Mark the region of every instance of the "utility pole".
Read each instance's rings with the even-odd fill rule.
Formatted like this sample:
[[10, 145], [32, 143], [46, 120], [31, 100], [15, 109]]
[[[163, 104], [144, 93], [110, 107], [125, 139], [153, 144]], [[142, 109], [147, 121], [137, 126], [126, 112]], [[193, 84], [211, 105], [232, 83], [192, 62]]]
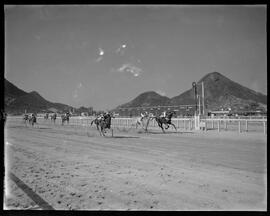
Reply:
[[203, 111], [203, 115], [205, 114], [205, 110], [204, 97], [205, 99], [204, 92], [204, 82], [202, 82], [202, 103]]
[[199, 105], [199, 115], [201, 115], [201, 108], [200, 99], [200, 95], [198, 95]]
[[192, 85], [194, 93], [194, 97], [196, 105], [195, 108], [195, 116], [197, 113], [197, 89], [196, 82], [193, 82]]

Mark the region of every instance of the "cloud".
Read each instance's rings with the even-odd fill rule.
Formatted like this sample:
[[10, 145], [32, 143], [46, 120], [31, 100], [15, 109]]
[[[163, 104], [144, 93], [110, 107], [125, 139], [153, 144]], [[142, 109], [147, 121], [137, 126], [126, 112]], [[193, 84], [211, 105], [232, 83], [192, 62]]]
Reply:
[[133, 65], [129, 63], [125, 64], [124, 63], [121, 67], [116, 70], [117, 72], [124, 73], [130, 73], [135, 77], [137, 77], [141, 75], [142, 73], [142, 69]]
[[76, 99], [77, 99], [79, 95], [79, 91], [83, 86], [81, 82], [79, 82], [76, 87], [74, 91], [72, 93], [73, 98]]
[[127, 47], [127, 45], [126, 44], [122, 44], [116, 51], [116, 53], [119, 53], [120, 55], [124, 55], [125, 51], [125, 50]]
[[81, 88], [82, 87], [82, 83], [80, 82], [77, 86], [77, 88]]
[[34, 36], [36, 40], [40, 40], [41, 38], [41, 36], [40, 35], [36, 35]]
[[104, 58], [101, 56], [99, 57], [94, 61], [99, 62]]
[[96, 62], [100, 62], [102, 60], [105, 53], [103, 49], [102, 48], [98, 48], [98, 54], [100, 56], [96, 59], [95, 60]]
[[99, 55], [102, 56], [104, 55], [104, 50], [100, 48], [99, 49]]
[[74, 99], [78, 98], [78, 90], [76, 88], [75, 91], [73, 93], [73, 95], [72, 95]]

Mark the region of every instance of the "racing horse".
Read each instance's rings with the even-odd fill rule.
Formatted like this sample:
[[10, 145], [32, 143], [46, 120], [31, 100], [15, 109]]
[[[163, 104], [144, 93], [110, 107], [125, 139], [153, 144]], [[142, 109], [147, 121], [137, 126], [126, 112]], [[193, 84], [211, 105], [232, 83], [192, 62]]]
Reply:
[[66, 120], [68, 125], [69, 123], [69, 119], [71, 115], [69, 114], [71, 113], [67, 113], [62, 115], [61, 114], [62, 124], [63, 126], [64, 124], [64, 123]]
[[159, 127], [162, 129], [163, 133], [165, 133], [165, 131], [163, 127], [163, 124], [167, 125], [166, 126], [165, 130], [166, 129], [168, 129], [171, 124], [175, 129], [177, 131], [176, 127], [171, 121], [172, 116], [177, 114], [173, 111], [170, 112], [168, 112], [166, 116], [167, 117], [153, 117], [157, 122]]
[[150, 114], [142, 117], [135, 118], [133, 121], [132, 126], [134, 126], [135, 124], [136, 129], [137, 129], [139, 125], [146, 131], [144, 132], [147, 132], [147, 128], [149, 124], [149, 122], [153, 119], [153, 115], [151, 112]]
[[44, 120], [48, 120], [49, 116], [49, 114], [47, 112], [44, 117]]
[[37, 125], [37, 119], [35, 115], [33, 115], [29, 117], [28, 120], [30, 125], [32, 125], [32, 128], [36, 122]]
[[112, 114], [108, 113], [106, 113], [99, 121], [99, 128], [100, 126], [99, 131], [101, 136], [105, 136], [106, 131], [104, 130], [109, 129], [110, 129], [112, 134], [112, 138], [113, 136], [113, 129], [111, 127], [111, 119], [115, 117]]
[[92, 121], [91, 121], [90, 125], [91, 123], [91, 127], [93, 123], [95, 123], [97, 128], [97, 130], [99, 130], [99, 126], [101, 119], [102, 118], [98, 117], [96, 118]]
[[29, 122], [30, 116], [31, 115], [26, 114], [23, 116], [23, 121], [26, 126], [27, 122], [28, 120]]
[[54, 125], [57, 117], [57, 114], [55, 112], [52, 116], [51, 114], [51, 121], [55, 122], [54, 123]]

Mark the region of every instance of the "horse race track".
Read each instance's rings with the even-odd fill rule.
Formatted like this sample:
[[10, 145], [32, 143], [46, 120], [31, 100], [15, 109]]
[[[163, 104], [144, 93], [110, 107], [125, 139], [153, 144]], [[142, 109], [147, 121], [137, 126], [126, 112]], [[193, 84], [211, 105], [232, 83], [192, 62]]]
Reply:
[[160, 130], [150, 130], [150, 134], [140, 133], [134, 129], [127, 132], [114, 130], [114, 137], [100, 137], [95, 127], [66, 126], [54, 125], [41, 120], [39, 125], [34, 128], [24, 126], [21, 121], [13, 121], [9, 118], [5, 130], [5, 166], [6, 170], [5, 209], [45, 209], [68, 210], [266, 210], [267, 202], [266, 198], [267, 194], [266, 175], [267, 171], [266, 154], [267, 135], [260, 133], [215, 132], [215, 131], [204, 132], [181, 131], [162, 134]]

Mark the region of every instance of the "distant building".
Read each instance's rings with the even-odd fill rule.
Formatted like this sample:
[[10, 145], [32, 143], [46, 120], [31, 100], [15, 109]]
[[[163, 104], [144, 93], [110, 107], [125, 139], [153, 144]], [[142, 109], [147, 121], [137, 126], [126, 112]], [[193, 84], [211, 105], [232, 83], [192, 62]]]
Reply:
[[208, 112], [208, 116], [212, 116], [210, 117], [217, 116], [227, 116], [231, 114], [231, 111], [227, 110], [218, 110], [216, 111], [210, 111]]

